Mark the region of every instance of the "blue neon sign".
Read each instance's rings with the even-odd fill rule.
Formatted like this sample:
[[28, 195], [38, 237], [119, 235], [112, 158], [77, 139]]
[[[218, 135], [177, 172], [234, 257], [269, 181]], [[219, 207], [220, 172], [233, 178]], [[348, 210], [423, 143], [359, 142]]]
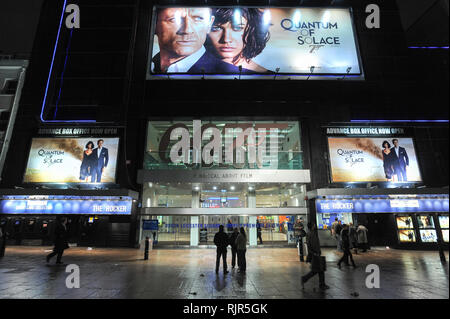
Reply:
[[4, 199], [0, 201], [0, 213], [5, 214], [79, 214], [102, 215], [131, 215], [132, 200], [122, 200], [118, 199], [114, 200], [88, 199], [83, 198], [73, 199], [51, 199], [47, 198], [37, 199]]
[[316, 200], [316, 212], [319, 213], [404, 213], [427, 212], [449, 212], [449, 199], [428, 198], [424, 199], [356, 199], [334, 200], [324, 200], [320, 199]]

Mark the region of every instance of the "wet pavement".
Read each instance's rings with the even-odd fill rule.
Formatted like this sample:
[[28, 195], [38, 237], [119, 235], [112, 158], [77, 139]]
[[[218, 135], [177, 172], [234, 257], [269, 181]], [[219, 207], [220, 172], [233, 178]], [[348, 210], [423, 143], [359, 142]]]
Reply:
[[[267, 298], [288, 299], [306, 298], [359, 299], [375, 298], [380, 299], [449, 299], [449, 263], [442, 264], [437, 251], [412, 251], [375, 248], [368, 252], [354, 255], [357, 269], [343, 265], [341, 270], [335, 265], [341, 254], [332, 249], [322, 249], [327, 261], [326, 283], [331, 287], [324, 292], [318, 290], [318, 280], [317, 276], [312, 279], [301, 290], [300, 277], [309, 271], [309, 264], [299, 262], [296, 248], [255, 248], [247, 250], [247, 275], [241, 275], [236, 270], [231, 270], [231, 254], [229, 249], [228, 260], [230, 273], [224, 276], [222, 268], [217, 276], [215, 272], [215, 249], [156, 249], [150, 252], [150, 260], [143, 260], [143, 251], [134, 249], [124, 249], [72, 247], [66, 251], [63, 260], [65, 265], [54, 265], [55, 259], [47, 265], [44, 259], [50, 247], [12, 246], [6, 248], [6, 255], [0, 259], [0, 298], [43, 298], [47, 299], [100, 298], [126, 298], [239, 299], [263, 299]], [[364, 272], [368, 264], [377, 264], [380, 269], [380, 288], [366, 288], [366, 279], [369, 273]], [[66, 279], [69, 274], [66, 270], [67, 264], [77, 264], [80, 270], [80, 288], [66, 288]]]

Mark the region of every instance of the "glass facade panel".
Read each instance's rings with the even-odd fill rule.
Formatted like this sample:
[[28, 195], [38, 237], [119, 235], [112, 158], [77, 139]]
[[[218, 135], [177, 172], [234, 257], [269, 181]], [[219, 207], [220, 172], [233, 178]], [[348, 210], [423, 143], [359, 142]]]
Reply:
[[318, 229], [331, 229], [332, 224], [335, 220], [335, 218], [337, 218], [343, 223], [341, 224], [346, 224], [353, 223], [353, 214], [351, 213], [317, 213], [317, 223]]
[[147, 131], [147, 140], [143, 168], [148, 170], [159, 169], [198, 169], [202, 168], [221, 169], [303, 169], [302, 147], [300, 139], [300, 123], [296, 121], [179, 121], [149, 121]]

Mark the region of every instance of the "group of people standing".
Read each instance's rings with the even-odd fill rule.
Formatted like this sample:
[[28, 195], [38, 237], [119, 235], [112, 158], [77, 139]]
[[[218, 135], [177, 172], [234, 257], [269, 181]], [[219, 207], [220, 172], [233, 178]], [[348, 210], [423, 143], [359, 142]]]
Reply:
[[215, 272], [218, 274], [220, 265], [220, 260], [222, 257], [223, 264], [223, 268], [224, 274], [229, 273], [227, 265], [227, 249], [229, 245], [231, 246], [232, 258], [232, 269], [234, 269], [236, 265], [236, 258], [240, 273], [246, 273], [246, 256], [247, 238], [244, 227], [239, 228], [241, 229], [234, 228], [230, 235], [224, 232], [224, 225], [219, 225], [219, 232], [215, 234], [214, 238], [214, 242], [217, 247], [216, 266]]

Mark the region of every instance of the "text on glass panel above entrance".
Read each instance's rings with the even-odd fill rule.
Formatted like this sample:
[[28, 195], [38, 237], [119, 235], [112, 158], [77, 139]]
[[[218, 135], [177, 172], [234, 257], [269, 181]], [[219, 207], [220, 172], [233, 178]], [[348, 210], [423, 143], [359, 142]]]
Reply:
[[148, 125], [146, 149], [144, 161], [144, 169], [196, 169], [203, 168], [226, 169], [302, 169], [302, 154], [300, 138], [300, 124], [296, 121], [206, 121], [194, 120], [192, 121], [150, 121]]

